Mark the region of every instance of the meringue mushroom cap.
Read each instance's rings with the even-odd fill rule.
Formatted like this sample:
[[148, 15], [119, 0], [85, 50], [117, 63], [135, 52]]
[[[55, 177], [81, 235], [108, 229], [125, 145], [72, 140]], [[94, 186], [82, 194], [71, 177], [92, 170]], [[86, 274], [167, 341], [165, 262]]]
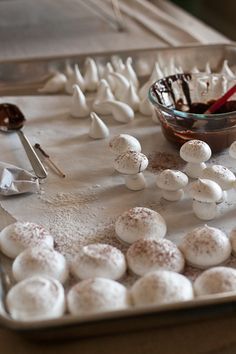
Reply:
[[201, 178], [209, 179], [215, 182], [220, 185], [220, 186], [223, 190], [227, 190], [233, 188], [233, 183], [234, 183], [236, 179], [234, 174], [227, 168], [221, 165], [214, 165], [206, 167], [202, 172]]
[[199, 140], [190, 140], [183, 144], [181, 148], [180, 149], [180, 155], [182, 159], [188, 162], [195, 163], [205, 162], [206, 161], [210, 159], [211, 155], [211, 150], [208, 144], [203, 141]]
[[236, 141], [234, 141], [230, 146], [229, 150], [229, 154], [232, 158], [236, 159]]
[[209, 227], [208, 225], [204, 225], [196, 228], [186, 234], [183, 238], [179, 246], [180, 249], [184, 255], [187, 262], [193, 266], [203, 269], [221, 264], [229, 258], [231, 253], [231, 245], [229, 240], [225, 233], [219, 229], [214, 227]]
[[236, 229], [233, 229], [230, 233], [230, 240], [232, 248], [232, 252], [235, 257], [236, 253]]
[[130, 135], [126, 134], [120, 134], [115, 136], [110, 140], [109, 145], [109, 146], [112, 152], [116, 154], [120, 154], [128, 150], [132, 150], [134, 151], [141, 152], [141, 146], [138, 140], [134, 137]]
[[198, 276], [193, 285], [196, 296], [201, 296], [214, 294], [218, 294], [232, 292], [236, 292], [236, 269], [228, 267], [214, 267], [204, 271], [203, 273]]
[[205, 202], [209, 203], [216, 202], [220, 200], [222, 196], [222, 190], [220, 186], [215, 182], [211, 180], [207, 179], [198, 179], [198, 180], [191, 183], [188, 188], [188, 192], [191, 197], [196, 200], [201, 202]]
[[186, 186], [188, 183], [188, 178], [183, 172], [175, 170], [166, 169], [159, 174], [156, 179], [156, 183], [158, 187], [164, 190], [173, 191], [175, 191]]
[[116, 221], [115, 226], [115, 230], [117, 235], [119, 239], [125, 242], [130, 244], [140, 239], [146, 238], [159, 239], [163, 239], [167, 231], [166, 223], [163, 217], [157, 212], [148, 208], [142, 207], [134, 207], [120, 215]]
[[190, 300], [193, 298], [193, 288], [191, 282], [184, 275], [174, 272], [166, 270], [157, 270], [146, 274], [135, 282], [131, 289], [131, 297], [135, 306], [156, 305], [164, 304], [174, 302]]
[[120, 155], [117, 156], [114, 162], [114, 168], [119, 172], [125, 174], [134, 174], [139, 173], [143, 171], [147, 168], [148, 164], [148, 160], [146, 156], [142, 153], [131, 150], [129, 150]]

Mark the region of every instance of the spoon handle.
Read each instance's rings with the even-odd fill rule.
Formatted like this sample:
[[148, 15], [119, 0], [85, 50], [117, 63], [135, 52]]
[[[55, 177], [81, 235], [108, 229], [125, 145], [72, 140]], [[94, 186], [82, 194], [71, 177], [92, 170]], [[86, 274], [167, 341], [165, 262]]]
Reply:
[[33, 148], [31, 144], [27, 138], [21, 130], [18, 130], [17, 133], [20, 139], [23, 146], [28, 157], [35, 174], [38, 178], [43, 179], [47, 177], [47, 173], [44, 167], [36, 153]]

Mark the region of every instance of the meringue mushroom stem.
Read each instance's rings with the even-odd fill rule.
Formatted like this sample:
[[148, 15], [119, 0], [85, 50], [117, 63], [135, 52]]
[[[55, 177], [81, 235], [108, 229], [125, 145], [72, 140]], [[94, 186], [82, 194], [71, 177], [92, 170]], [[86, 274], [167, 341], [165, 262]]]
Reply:
[[214, 113], [224, 105], [227, 101], [236, 91], [236, 83], [234, 86], [230, 88], [227, 92], [213, 103], [204, 113], [205, 114], [212, 114]]
[[144, 176], [142, 172], [140, 172], [140, 173], [132, 175], [126, 175], [124, 176], [125, 180], [125, 184], [128, 189], [133, 190], [135, 191], [144, 189], [146, 186], [146, 182]]

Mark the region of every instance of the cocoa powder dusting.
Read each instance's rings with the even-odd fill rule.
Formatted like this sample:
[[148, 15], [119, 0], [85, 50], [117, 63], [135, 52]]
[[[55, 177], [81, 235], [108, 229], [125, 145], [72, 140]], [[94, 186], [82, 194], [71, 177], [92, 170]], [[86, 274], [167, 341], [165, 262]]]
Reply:
[[153, 173], [158, 173], [163, 170], [167, 169], [182, 170], [185, 164], [185, 162], [181, 159], [179, 155], [172, 154], [170, 153], [162, 152], [158, 151], [160, 152], [154, 152], [148, 155], [149, 164], [147, 170], [151, 171]]

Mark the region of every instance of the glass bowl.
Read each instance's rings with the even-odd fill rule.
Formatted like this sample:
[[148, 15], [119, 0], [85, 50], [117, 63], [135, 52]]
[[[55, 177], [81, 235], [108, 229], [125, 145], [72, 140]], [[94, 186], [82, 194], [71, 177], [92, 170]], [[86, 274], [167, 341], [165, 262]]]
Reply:
[[196, 139], [203, 140], [209, 144], [213, 152], [219, 152], [229, 147], [232, 142], [236, 140], [236, 95], [232, 96], [216, 114], [206, 114], [204, 113], [211, 104], [220, 97], [231, 87], [236, 83], [236, 79], [228, 77], [222, 74], [217, 74], [199, 73], [195, 74], [189, 73], [168, 76], [155, 82], [149, 89], [149, 98], [155, 109], [162, 128], [162, 131], [167, 140], [180, 147], [184, 143], [189, 140]]

